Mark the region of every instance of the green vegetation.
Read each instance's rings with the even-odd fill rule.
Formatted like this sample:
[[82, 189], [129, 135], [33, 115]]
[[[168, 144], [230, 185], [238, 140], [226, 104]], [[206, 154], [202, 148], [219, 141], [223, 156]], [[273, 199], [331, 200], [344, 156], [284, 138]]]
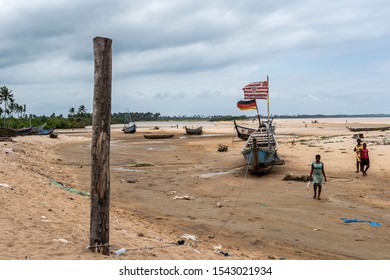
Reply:
[[[42, 116], [27, 114], [26, 105], [21, 105], [15, 102], [14, 94], [6, 86], [0, 87], [0, 116], [2, 119], [2, 125], [11, 128], [17, 128], [33, 126], [38, 126], [46, 124], [46, 127], [59, 128], [82, 128], [86, 126], [92, 125], [92, 113], [88, 113], [85, 105], [80, 105], [78, 108], [72, 107], [68, 110], [68, 116], [58, 115], [54, 113], [49, 116], [42, 115]], [[134, 122], [149, 121], [221, 121], [244, 120], [250, 118], [257, 118], [256, 115], [249, 117], [245, 115], [236, 116], [228, 115], [217, 115], [207, 116], [201, 115], [185, 116], [163, 116], [159, 113], [144, 112], [134, 112], [130, 113], [120, 112], [111, 114], [111, 124], [121, 124], [128, 123], [130, 120]], [[331, 118], [360, 117], [390, 117], [390, 114], [350, 115], [340, 115], [274, 115], [271, 117], [275, 119], [292, 118], [323, 118], [327, 117]], [[298, 140], [303, 144], [307, 140]], [[267, 116], [261, 116], [261, 118], [267, 118]]]

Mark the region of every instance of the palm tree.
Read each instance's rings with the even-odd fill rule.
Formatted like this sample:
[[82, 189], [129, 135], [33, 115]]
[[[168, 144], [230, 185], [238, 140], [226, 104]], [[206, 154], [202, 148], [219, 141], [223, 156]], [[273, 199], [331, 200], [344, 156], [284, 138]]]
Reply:
[[73, 117], [75, 113], [75, 111], [76, 111], [74, 107], [71, 107], [68, 112], [69, 112], [69, 117]]
[[[4, 127], [5, 125], [5, 118], [7, 110], [8, 104], [8, 102], [14, 102], [13, 94], [11, 94], [12, 90], [11, 91], [5, 86], [4, 86], [0, 88], [0, 104], [4, 102], [4, 119], [3, 117], [4, 123]], [[9, 110], [8, 113], [9, 115]]]
[[87, 111], [86, 107], [84, 105], [80, 105], [78, 109], [78, 115], [82, 117], [84, 117]]

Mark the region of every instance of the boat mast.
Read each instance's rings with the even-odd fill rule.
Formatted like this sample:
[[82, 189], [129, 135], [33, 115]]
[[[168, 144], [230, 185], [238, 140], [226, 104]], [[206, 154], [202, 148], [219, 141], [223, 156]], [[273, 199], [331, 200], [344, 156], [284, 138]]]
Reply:
[[261, 123], [260, 114], [258, 108], [256, 99], [255, 99], [257, 114], [257, 115], [259, 123], [259, 128], [261, 128]]
[[267, 74], [267, 85], [268, 91], [267, 98], [267, 102], [268, 118], [268, 124], [270, 124], [270, 101], [269, 86], [269, 78]]

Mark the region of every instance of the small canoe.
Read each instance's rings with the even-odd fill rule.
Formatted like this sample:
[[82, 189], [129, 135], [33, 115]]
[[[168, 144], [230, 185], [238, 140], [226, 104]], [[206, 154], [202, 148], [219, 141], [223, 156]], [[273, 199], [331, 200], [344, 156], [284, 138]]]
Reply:
[[346, 126], [346, 128], [353, 132], [370, 131], [382, 131], [389, 130], [390, 128], [390, 126], [380, 127], [364, 127], [354, 128]]

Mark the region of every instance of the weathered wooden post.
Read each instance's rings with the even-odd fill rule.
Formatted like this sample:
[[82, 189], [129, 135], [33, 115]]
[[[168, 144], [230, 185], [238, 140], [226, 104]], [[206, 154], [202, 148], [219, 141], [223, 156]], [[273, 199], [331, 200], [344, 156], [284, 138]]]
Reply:
[[90, 249], [95, 252], [100, 252], [105, 255], [109, 255], [109, 217], [110, 195], [110, 164], [109, 160], [110, 150], [110, 134], [111, 112], [111, 93], [112, 71], [112, 40], [107, 38], [97, 37], [93, 38], [94, 52], [94, 87], [93, 110], [92, 136], [91, 163], [91, 192], [90, 227]]

